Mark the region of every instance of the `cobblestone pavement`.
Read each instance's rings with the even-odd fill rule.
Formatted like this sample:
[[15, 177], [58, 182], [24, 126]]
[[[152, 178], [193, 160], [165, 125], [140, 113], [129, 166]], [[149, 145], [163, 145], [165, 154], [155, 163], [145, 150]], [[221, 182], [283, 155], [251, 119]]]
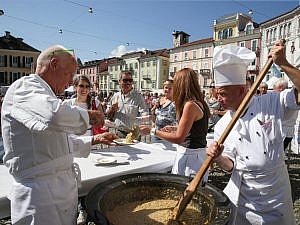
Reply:
[[[300, 224], [300, 155], [292, 154], [291, 153], [289, 160], [285, 160], [288, 166], [288, 168], [290, 179], [292, 190], [292, 197], [294, 205], [294, 211], [296, 220], [296, 224]], [[219, 169], [215, 168], [212, 173], [209, 177], [209, 183], [210, 183], [219, 188], [223, 190], [229, 179], [230, 175], [226, 174]], [[9, 218], [5, 220], [0, 220], [0, 225], [11, 225]]]

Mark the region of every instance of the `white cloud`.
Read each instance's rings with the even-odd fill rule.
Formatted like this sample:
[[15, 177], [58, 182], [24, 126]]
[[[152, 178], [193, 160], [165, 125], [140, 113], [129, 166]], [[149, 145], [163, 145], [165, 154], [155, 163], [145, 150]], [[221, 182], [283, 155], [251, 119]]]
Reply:
[[123, 45], [118, 46], [115, 50], [114, 48], [110, 53], [110, 56], [108, 57], [119, 57], [127, 53], [139, 51], [143, 51], [146, 49], [144, 48], [138, 48], [135, 50], [131, 50], [127, 49], [127, 46]]

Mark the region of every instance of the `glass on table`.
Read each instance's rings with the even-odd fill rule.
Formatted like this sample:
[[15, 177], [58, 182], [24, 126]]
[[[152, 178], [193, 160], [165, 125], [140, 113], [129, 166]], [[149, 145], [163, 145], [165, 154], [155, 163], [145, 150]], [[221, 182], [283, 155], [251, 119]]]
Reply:
[[151, 115], [143, 115], [145, 116], [137, 117], [136, 120], [136, 124], [139, 126], [140, 130], [140, 134], [142, 135], [141, 140], [142, 141], [148, 143], [150, 142], [151, 138], [150, 139], [150, 134], [147, 134], [145, 134], [145, 128], [147, 133], [147, 130], [149, 130], [149, 133], [153, 125], [152, 123], [152, 119]]

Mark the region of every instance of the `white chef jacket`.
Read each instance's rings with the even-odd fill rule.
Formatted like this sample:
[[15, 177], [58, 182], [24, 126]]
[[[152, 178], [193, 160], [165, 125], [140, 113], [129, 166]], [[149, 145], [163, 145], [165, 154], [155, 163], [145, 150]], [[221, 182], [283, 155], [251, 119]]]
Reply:
[[[237, 208], [236, 217], [233, 216], [232, 224], [239, 225], [257, 224], [272, 225], [291, 225], [295, 224], [291, 194], [291, 189], [287, 169], [285, 165], [284, 158], [283, 144], [284, 134], [282, 127], [282, 122], [290, 118], [293, 113], [300, 108], [296, 103], [294, 89], [290, 89], [279, 93], [269, 93], [259, 97], [255, 96], [250, 103], [246, 112], [237, 122], [224, 143], [224, 150], [223, 155], [227, 156], [234, 162], [234, 166], [230, 180], [224, 191], [231, 201]], [[228, 111], [215, 126], [215, 141], [219, 138], [231, 119], [233, 115], [232, 111]]]
[[48, 84], [39, 75], [31, 74], [20, 79], [14, 82], [8, 90], [5, 96], [1, 114], [3, 142], [5, 151], [3, 159], [14, 179], [12, 190], [9, 197], [11, 201], [11, 218], [13, 224], [49, 224], [62, 225], [75, 224], [76, 220], [78, 192], [76, 181], [76, 174], [73, 165], [73, 159], [72, 152], [79, 150], [83, 153], [89, 152], [91, 145], [91, 138], [74, 139], [67, 136], [72, 133], [83, 134], [86, 130], [89, 123], [89, 119], [87, 111], [78, 107], [73, 107], [62, 103], [53, 92]]

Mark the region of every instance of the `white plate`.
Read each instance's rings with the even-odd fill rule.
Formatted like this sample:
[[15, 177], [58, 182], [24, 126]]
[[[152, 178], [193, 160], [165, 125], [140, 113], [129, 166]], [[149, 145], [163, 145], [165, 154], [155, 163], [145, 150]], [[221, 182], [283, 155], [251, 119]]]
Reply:
[[121, 139], [116, 139], [112, 141], [116, 143], [116, 144], [123, 145], [130, 145], [138, 143], [138, 141], [137, 140], [133, 140], [133, 143], [126, 143], [126, 139], [124, 138], [119, 138]]
[[116, 163], [117, 161], [117, 159], [113, 157], [102, 157], [94, 159], [95, 164], [103, 164], [101, 165]]

